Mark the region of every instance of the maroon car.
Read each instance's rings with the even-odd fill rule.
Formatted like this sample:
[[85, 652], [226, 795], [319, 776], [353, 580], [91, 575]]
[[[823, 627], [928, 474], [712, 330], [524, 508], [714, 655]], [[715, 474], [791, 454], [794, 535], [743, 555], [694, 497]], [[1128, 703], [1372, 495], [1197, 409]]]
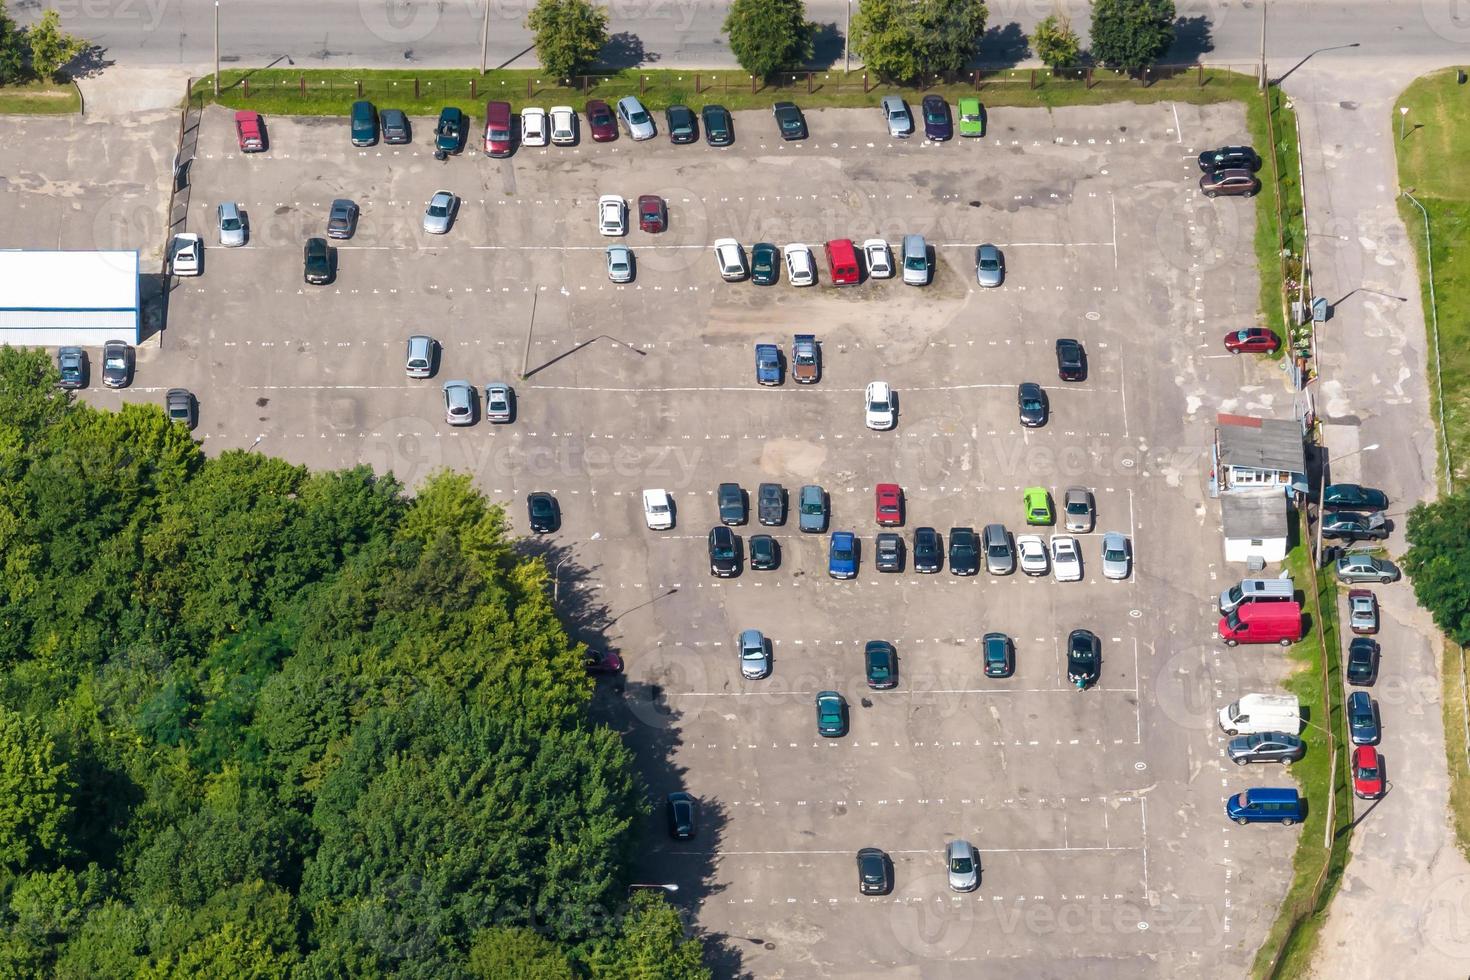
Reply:
[[614, 116], [606, 101], [594, 99], [587, 102], [585, 106], [585, 112], [593, 140], [597, 142], [603, 142], [616, 140], [618, 136], [618, 127]]
[[584, 665], [587, 673], [608, 675], [620, 673], [623, 669], [623, 662], [617, 654], [606, 650], [595, 650], [590, 648], [585, 652]]
[[1230, 332], [1224, 337], [1224, 345], [1227, 350], [1236, 353], [1273, 353], [1280, 347], [1280, 338], [1272, 331], [1265, 328], [1246, 328]]
[[658, 195], [643, 195], [638, 198], [638, 212], [639, 226], [642, 231], [650, 233], [658, 233], [664, 231], [667, 226], [667, 213], [665, 201]]

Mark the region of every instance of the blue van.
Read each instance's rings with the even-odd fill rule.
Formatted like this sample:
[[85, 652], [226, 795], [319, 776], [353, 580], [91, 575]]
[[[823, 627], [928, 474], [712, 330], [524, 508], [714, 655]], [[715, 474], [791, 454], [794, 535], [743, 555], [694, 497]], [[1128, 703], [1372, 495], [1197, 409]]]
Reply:
[[379, 137], [379, 121], [377, 111], [373, 104], [366, 100], [359, 100], [352, 104], [350, 115], [351, 144], [359, 147], [376, 145]]
[[1227, 798], [1225, 806], [1226, 815], [1237, 823], [1243, 825], [1255, 822], [1275, 822], [1290, 826], [1305, 819], [1305, 803], [1296, 789], [1284, 788], [1253, 788]]

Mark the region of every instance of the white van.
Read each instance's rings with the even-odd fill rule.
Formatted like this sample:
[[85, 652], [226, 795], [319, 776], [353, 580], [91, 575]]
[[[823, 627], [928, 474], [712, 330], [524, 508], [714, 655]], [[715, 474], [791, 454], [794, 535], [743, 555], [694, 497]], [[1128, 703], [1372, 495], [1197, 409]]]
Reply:
[[1294, 582], [1288, 577], [1271, 579], [1247, 578], [1221, 593], [1219, 600], [1219, 610], [1222, 615], [1228, 615], [1242, 604], [1249, 602], [1293, 601], [1295, 597]]
[[1299, 700], [1295, 695], [1286, 695], [1251, 693], [1242, 696], [1236, 701], [1221, 709], [1219, 713], [1219, 724], [1224, 733], [1231, 736], [1239, 734], [1258, 734], [1270, 732], [1285, 732], [1293, 735], [1299, 733], [1301, 725]]

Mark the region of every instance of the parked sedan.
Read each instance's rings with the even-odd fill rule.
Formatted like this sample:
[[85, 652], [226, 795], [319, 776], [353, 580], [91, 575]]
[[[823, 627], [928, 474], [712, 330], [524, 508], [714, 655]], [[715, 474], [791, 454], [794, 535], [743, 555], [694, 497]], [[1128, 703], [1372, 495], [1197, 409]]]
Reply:
[[850, 579], [856, 576], [858, 565], [858, 545], [856, 537], [852, 532], [836, 531], [829, 536], [829, 577], [836, 579]]
[[887, 854], [878, 848], [868, 847], [857, 851], [857, 867], [860, 893], [866, 895], [886, 895], [891, 892], [893, 885], [891, 862]]
[[713, 245], [718, 268], [723, 279], [727, 282], [735, 282], [742, 281], [747, 277], [748, 273], [744, 251], [737, 240], [730, 238], [722, 238], [715, 241]]
[[862, 247], [869, 277], [876, 279], [883, 279], [892, 278], [894, 274], [894, 268], [891, 249], [887, 241], [880, 238], [874, 238], [863, 241]]
[[904, 563], [904, 540], [901, 534], [890, 532], [877, 534], [875, 539], [873, 560], [876, 570], [880, 572], [902, 572]]
[[1055, 579], [1060, 582], [1079, 581], [1082, 575], [1080, 552], [1075, 538], [1062, 535], [1053, 535], [1050, 539], [1051, 561]]
[[609, 237], [620, 237], [627, 234], [627, 203], [620, 195], [600, 195], [598, 202], [598, 227], [601, 235]]
[[65, 390], [76, 390], [86, 387], [88, 376], [88, 361], [86, 353], [82, 348], [75, 346], [59, 347], [57, 354], [57, 367], [59, 375], [59, 387]]
[[816, 275], [814, 259], [810, 248], [804, 244], [786, 244], [783, 253], [788, 282], [795, 287], [815, 285]]
[[708, 548], [711, 570], [711, 574], [717, 577], [732, 577], [738, 574], [740, 569], [738, 538], [728, 527], [721, 525], [711, 529], [708, 536]]
[[959, 118], [958, 128], [960, 137], [983, 137], [985, 133], [985, 118], [984, 109], [979, 99], [972, 96], [958, 98], [957, 107]]
[[574, 145], [577, 141], [577, 117], [575, 111], [571, 106], [562, 105], [552, 107], [550, 111], [550, 134], [551, 142], [556, 145]]
[[975, 531], [969, 527], [953, 527], [949, 533], [948, 561], [951, 574], [958, 576], [971, 576], [977, 574], [979, 565], [979, 541]]
[[686, 792], [669, 793], [666, 799], [666, 813], [669, 835], [676, 840], [689, 840], [695, 837], [697, 826], [697, 801], [692, 795]]
[[1376, 679], [1380, 658], [1380, 648], [1377, 642], [1367, 637], [1357, 636], [1350, 642], [1345, 672], [1349, 685], [1371, 687]]
[[532, 492], [527, 498], [529, 528], [536, 533], [551, 533], [556, 531], [560, 524], [559, 506], [556, 498], [547, 492]]
[[622, 672], [624, 665], [620, 655], [608, 650], [599, 650], [588, 648], [584, 655], [584, 669], [586, 673], [593, 675], [614, 675]]
[[731, 526], [743, 525], [747, 521], [747, 516], [744, 492], [738, 483], [726, 482], [719, 484], [717, 491], [717, 503], [720, 519], [723, 524]]
[[773, 113], [780, 135], [786, 141], [806, 139], [808, 132], [804, 117], [800, 108], [794, 103], [788, 101], [774, 102]]
[[734, 140], [732, 120], [729, 112], [724, 106], [712, 104], [704, 106], [701, 110], [701, 120], [706, 142], [710, 146], [721, 147], [731, 145]]
[[170, 421], [184, 425], [189, 430], [193, 430], [197, 424], [197, 402], [191, 391], [181, 388], [174, 388], [166, 391], [165, 408], [167, 417]]
[[750, 278], [755, 285], [773, 285], [779, 280], [780, 268], [780, 252], [774, 244], [761, 242], [752, 246], [750, 257]]
[[598, 99], [587, 100], [584, 108], [584, 112], [588, 120], [589, 129], [594, 142], [604, 142], [617, 140], [618, 134], [617, 122], [611, 109], [605, 101]]
[[764, 526], [783, 526], [786, 519], [786, 492], [780, 484], [769, 482], [764, 482], [758, 485], [757, 498], [757, 511], [759, 523]]
[[943, 97], [936, 94], [930, 94], [923, 98], [921, 106], [926, 138], [932, 141], [946, 141], [953, 137], [953, 126], [949, 108]]
[[1087, 369], [1085, 349], [1079, 341], [1071, 338], [1057, 339], [1055, 346], [1059, 379], [1063, 381], [1077, 382], [1086, 381]]
[[941, 537], [933, 527], [920, 527], [915, 530], [913, 549], [913, 562], [915, 571], [927, 574], [937, 573], [941, 570], [943, 561], [943, 550]]
[[1401, 574], [1399, 569], [1389, 561], [1359, 552], [1354, 552], [1343, 556], [1336, 561], [1335, 570], [1338, 581], [1346, 583], [1375, 582], [1386, 584], [1398, 580]]
[[799, 530], [808, 533], [822, 533], [826, 531], [828, 518], [828, 502], [826, 494], [822, 487], [815, 485], [805, 485], [800, 489], [798, 505]]
[[1023, 492], [1023, 509], [1025, 513], [1026, 524], [1032, 526], [1051, 526], [1054, 522], [1054, 516], [1051, 497], [1049, 491], [1042, 487], [1028, 487]]
[[475, 420], [475, 388], [467, 382], [460, 380], [446, 382], [443, 386], [446, 422], [451, 425], [460, 426], [473, 424]]
[[1199, 181], [1199, 187], [1206, 197], [1213, 198], [1222, 195], [1252, 197], [1261, 190], [1261, 183], [1249, 169], [1223, 169], [1202, 175]]
[[203, 250], [201, 237], [195, 233], [184, 232], [173, 235], [170, 247], [170, 268], [173, 276], [184, 277], [197, 276], [201, 274], [203, 260], [202, 256]]
[[1027, 382], [1018, 385], [1018, 406], [1020, 423], [1026, 427], [1044, 427], [1049, 418], [1049, 405], [1046, 393], [1038, 384]]
[[494, 423], [509, 423], [513, 421], [514, 411], [514, 390], [506, 383], [491, 383], [486, 385], [485, 394], [486, 401], [485, 416], [487, 421]]
[[1385, 783], [1381, 756], [1374, 746], [1368, 745], [1361, 745], [1353, 750], [1352, 762], [1354, 794], [1363, 799], [1378, 799], [1384, 795]]
[[1366, 514], [1344, 511], [1336, 511], [1321, 515], [1321, 534], [1323, 538], [1350, 542], [1364, 540], [1385, 540], [1389, 535], [1389, 530], [1385, 515], [1381, 512]]
[[1068, 680], [1079, 689], [1085, 689], [1098, 681], [1100, 675], [1101, 655], [1101, 646], [1099, 638], [1090, 631], [1083, 629], [1075, 629], [1070, 633], [1068, 643]]
[[354, 233], [359, 216], [358, 206], [350, 199], [335, 199], [331, 204], [329, 212], [326, 233], [329, 238], [341, 240], [351, 238]]
[[1274, 353], [1280, 346], [1280, 338], [1275, 332], [1267, 328], [1252, 327], [1232, 331], [1224, 336], [1224, 345], [1227, 351], [1235, 353]]
[[109, 340], [103, 345], [102, 362], [102, 380], [105, 387], [112, 388], [125, 388], [131, 383], [134, 367], [134, 349], [122, 340]]
[[880, 690], [891, 689], [897, 685], [897, 661], [896, 652], [892, 644], [881, 640], [872, 640], [865, 643], [864, 656], [865, 673], [868, 685], [871, 689]]
[[217, 227], [219, 244], [223, 247], [239, 247], [246, 245], [247, 229], [241, 210], [236, 202], [223, 202], [217, 208]]
[[307, 240], [304, 246], [303, 258], [304, 268], [303, 274], [305, 282], [309, 284], [328, 284], [332, 278], [331, 248], [325, 238], [313, 237]]
[[1355, 484], [1333, 484], [1325, 487], [1322, 493], [1322, 504], [1328, 510], [1343, 509], [1358, 510], [1371, 512], [1386, 510], [1389, 502], [1386, 494], [1379, 490]]
[[834, 691], [821, 691], [816, 696], [816, 714], [818, 734], [824, 737], [842, 737], [848, 733], [847, 704], [840, 694]]
[[763, 534], [756, 534], [751, 537], [749, 543], [749, 558], [752, 569], [757, 570], [773, 570], [779, 566], [780, 558], [780, 551], [778, 543], [771, 535]]
[[1347, 708], [1350, 736], [1351, 741], [1356, 745], [1368, 745], [1377, 744], [1381, 736], [1378, 707], [1369, 694], [1363, 691], [1354, 691], [1349, 695]]
[[687, 144], [695, 142], [698, 136], [694, 113], [686, 106], [680, 105], [671, 105], [665, 109], [666, 128], [671, 142], [675, 144]]
[[1065, 527], [1067, 531], [1075, 533], [1090, 533], [1094, 529], [1096, 512], [1094, 495], [1091, 490], [1083, 487], [1071, 487], [1066, 490], [1064, 501], [1065, 519]]
[[1015, 664], [1014, 644], [1009, 636], [1000, 632], [989, 632], [984, 635], [982, 643], [984, 652], [984, 673], [986, 677], [1007, 678], [1013, 675]]
[[865, 424], [870, 430], [883, 431], [893, 429], [896, 424], [897, 409], [895, 397], [888, 384], [883, 381], [873, 381], [868, 384], [865, 390]]
[[637, 201], [639, 226], [641, 231], [652, 234], [662, 233], [667, 227], [667, 210], [666, 203], [662, 197], [657, 195], [641, 195]]
[[1101, 551], [1103, 573], [1105, 578], [1112, 580], [1122, 580], [1128, 578], [1131, 568], [1131, 547], [1128, 538], [1120, 532], [1106, 532], [1103, 537]]
[[607, 247], [605, 254], [607, 273], [610, 281], [616, 283], [627, 283], [634, 280], [634, 263], [632, 250], [625, 246], [620, 244]]
[[1369, 589], [1354, 589], [1349, 592], [1348, 601], [1350, 629], [1356, 634], [1372, 634], [1379, 631], [1379, 609], [1375, 594]]
[[449, 230], [458, 206], [458, 199], [454, 194], [445, 190], [441, 190], [434, 193], [427, 206], [423, 221], [423, 230], [429, 234], [446, 234]]
[[1038, 534], [1017, 535], [1015, 540], [1019, 565], [1022, 572], [1029, 576], [1045, 575], [1049, 569], [1049, 560], [1046, 545]]
[[463, 112], [457, 107], [450, 106], [442, 108], [435, 130], [435, 148], [443, 154], [456, 154], [462, 151], [467, 134], [467, 121]]
[[1273, 762], [1289, 766], [1302, 758], [1305, 753], [1305, 742], [1297, 735], [1278, 732], [1270, 732], [1237, 736], [1230, 740], [1227, 746], [1227, 755], [1233, 763], [1242, 766], [1259, 762]]
[[1011, 574], [1015, 568], [1015, 558], [1011, 536], [1004, 524], [994, 523], [985, 526], [982, 535], [982, 545], [986, 570], [992, 575], [1002, 576]]
[[405, 145], [411, 142], [411, 127], [407, 116], [402, 110], [394, 109], [385, 109], [380, 112], [380, 129], [383, 142], [388, 145]]
[[906, 139], [914, 132], [913, 120], [907, 105], [901, 96], [890, 95], [883, 97], [880, 101], [880, 106], [883, 112], [888, 132], [890, 137]]
[[977, 284], [983, 287], [997, 287], [1003, 284], [1004, 278], [1004, 262], [1003, 255], [997, 246], [987, 243], [977, 246], [975, 255]]
[[547, 117], [544, 109], [537, 107], [526, 107], [521, 110], [521, 122], [522, 126], [521, 145], [528, 147], [543, 147], [547, 145], [549, 133], [547, 123]]
[[617, 114], [633, 141], [643, 141], [653, 138], [657, 133], [651, 116], [636, 97], [628, 96], [619, 100], [617, 104]]
[[771, 674], [771, 659], [765, 637], [759, 630], [749, 629], [741, 632], [737, 640], [741, 673], [745, 679], [763, 679]]
[[875, 486], [875, 519], [878, 526], [893, 527], [902, 525], [904, 517], [902, 489], [898, 484], [884, 483]]
[[949, 887], [956, 892], [969, 892], [979, 887], [980, 879], [980, 866], [976, 849], [966, 840], [952, 840], [946, 846], [946, 861]]

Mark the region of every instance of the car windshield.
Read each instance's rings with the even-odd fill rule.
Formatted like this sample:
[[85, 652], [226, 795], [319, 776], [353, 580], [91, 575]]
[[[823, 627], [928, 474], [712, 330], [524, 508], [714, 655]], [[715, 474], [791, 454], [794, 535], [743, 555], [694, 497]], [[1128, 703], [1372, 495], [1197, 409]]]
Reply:
[[429, 214], [436, 217], [442, 217], [447, 215], [448, 211], [447, 204], [439, 203], [436, 201], [429, 204], [428, 211]]
[[802, 513], [807, 514], [820, 514], [822, 510], [822, 502], [817, 499], [809, 498], [804, 500], [801, 507]]
[[926, 268], [926, 258], [921, 255], [909, 255], [905, 260], [905, 268], [912, 270], [922, 270]]
[[773, 267], [770, 253], [762, 251], [755, 253], [753, 260], [753, 268], [758, 272], [766, 273], [771, 271]]
[[946, 115], [942, 108], [936, 107], [929, 108], [926, 112], [926, 121], [933, 123], [943, 123], [946, 119]]
[[1021, 399], [1021, 404], [1024, 409], [1029, 412], [1036, 412], [1041, 410], [1042, 404], [1040, 399], [1032, 397], [1025, 397]]
[[950, 544], [951, 554], [957, 558], [968, 558], [974, 554], [974, 550], [973, 546], [967, 538], [952, 536]]
[[746, 660], [761, 660], [764, 656], [762, 649], [758, 646], [746, 646], [742, 650], [742, 658]]
[[986, 270], [998, 269], [999, 265], [998, 259], [993, 256], [986, 255], [982, 255], [979, 262], [980, 268]]
[[105, 353], [105, 366], [109, 368], [121, 368], [125, 367], [126, 361], [126, 356], [124, 352], [120, 350], [110, 350]]
[[546, 516], [550, 514], [552, 508], [550, 501], [544, 498], [533, 498], [532, 505], [532, 512], [538, 516]]
[[869, 655], [869, 666], [870, 674], [875, 677], [886, 677], [889, 672], [886, 662], [886, 656], [881, 653], [874, 653]]
[[956, 874], [967, 875], [971, 873], [973, 869], [973, 861], [967, 857], [956, 857], [951, 860], [950, 865], [950, 871]]
[[650, 513], [657, 514], [665, 514], [669, 512], [669, 506], [664, 502], [660, 501], [658, 502], [651, 502], [646, 506]]
[[814, 363], [815, 359], [813, 352], [799, 347], [796, 351], [796, 361], [800, 364], [809, 364]]
[[510, 132], [508, 128], [492, 128], [488, 131], [492, 141], [507, 141], [510, 137]]
[[636, 125], [642, 125], [647, 123], [649, 118], [646, 112], [640, 109], [632, 112], [629, 114], [630, 122]]
[[968, 111], [962, 113], [961, 116], [962, 120], [968, 122], [978, 122], [980, 118], [978, 112]]
[[239, 230], [241, 227], [241, 222], [238, 217], [230, 216], [226, 216], [221, 221], [221, 229], [228, 231]]
[[869, 400], [869, 410], [875, 412], [885, 412], [889, 409], [887, 401], [874, 398]]
[[716, 558], [727, 559], [734, 557], [734, 549], [733, 544], [725, 545], [717, 541], [714, 547], [714, 554]]
[[1108, 560], [1122, 560], [1124, 557], [1124, 550], [1120, 547], [1104, 547], [1104, 558]]

